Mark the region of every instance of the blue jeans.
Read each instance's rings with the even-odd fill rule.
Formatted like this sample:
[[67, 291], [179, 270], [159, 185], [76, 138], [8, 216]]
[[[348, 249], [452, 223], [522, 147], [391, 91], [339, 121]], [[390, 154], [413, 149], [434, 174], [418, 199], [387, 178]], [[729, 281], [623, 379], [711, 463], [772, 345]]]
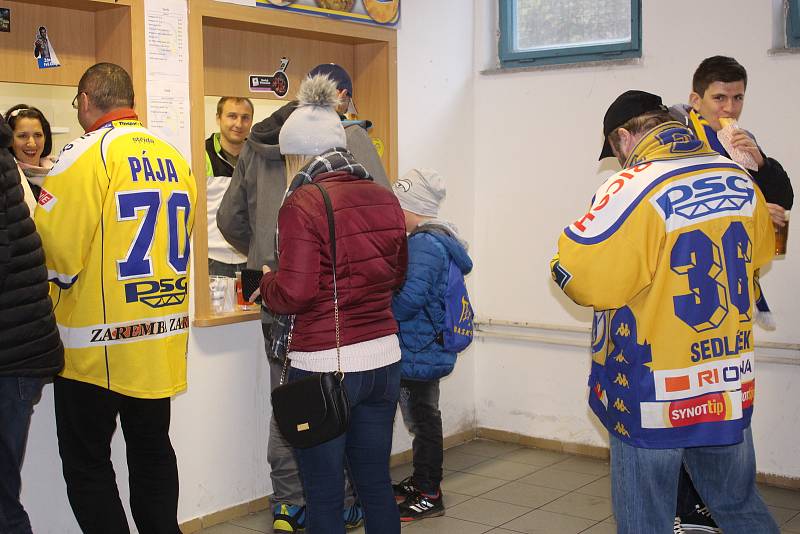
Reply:
[[21, 488], [21, 479], [20, 475], [33, 407], [40, 397], [44, 379], [31, 377], [0, 377], [0, 532], [7, 534], [28, 534], [32, 532], [28, 516], [19, 500]]
[[744, 431], [744, 440], [737, 444], [726, 446], [665, 449], [649, 449], [632, 447], [610, 434], [613, 508], [619, 534], [668, 534], [672, 532], [681, 463], [684, 462], [698, 492], [708, 507], [714, 519], [726, 534], [779, 534], [779, 529], [755, 487], [755, 460], [751, 429]]
[[[330, 441], [309, 449], [296, 449], [297, 457], [306, 497], [307, 534], [345, 534], [345, 528], [342, 515], [342, 504], [344, 497], [344, 474], [345, 460], [365, 515], [365, 527], [367, 534], [400, 534], [399, 512], [394, 498], [389, 471], [389, 461], [392, 443], [393, 421], [396, 412], [400, 385], [400, 364], [398, 363], [368, 371], [345, 373], [344, 384], [350, 403], [350, 425], [344, 434]], [[307, 371], [291, 368], [288, 381], [298, 380], [312, 374]]]
[[440, 388], [438, 379], [429, 381], [401, 380], [400, 406], [403, 419], [409, 431], [413, 436], [412, 446], [413, 456], [413, 485], [426, 494], [435, 494], [439, 491], [443, 473], [443, 434], [441, 414], [439, 407]]

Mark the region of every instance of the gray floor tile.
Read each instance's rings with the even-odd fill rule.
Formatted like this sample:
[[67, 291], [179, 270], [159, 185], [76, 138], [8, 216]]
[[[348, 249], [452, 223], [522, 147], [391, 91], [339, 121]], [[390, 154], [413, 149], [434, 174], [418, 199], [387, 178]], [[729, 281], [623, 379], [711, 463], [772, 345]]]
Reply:
[[245, 516], [231, 520], [229, 523], [238, 526], [251, 529], [256, 532], [265, 533], [272, 533], [272, 527], [273, 517], [271, 511], [265, 510], [254, 514], [249, 514]]
[[545, 467], [568, 458], [568, 454], [540, 449], [532, 449], [522, 448], [502, 455], [498, 457], [499, 459], [516, 462]]
[[449, 508], [452, 507], [474, 498], [475, 497], [471, 496], [454, 492], [443, 493], [445, 507]]
[[496, 457], [521, 448], [519, 445], [492, 441], [481, 439], [477, 439], [464, 444], [449, 450], [456, 450], [463, 453], [488, 457]]
[[611, 498], [611, 484], [610, 475], [599, 479], [585, 486], [575, 489], [576, 493], [580, 493], [600, 497]]
[[517, 534], [516, 532], [508, 530], [501, 528], [497, 528], [492, 530], [491, 530], [486, 534]]
[[444, 459], [443, 466], [444, 468], [456, 471], [462, 471], [479, 463], [486, 461], [487, 457], [481, 455], [467, 454], [455, 449], [450, 449], [444, 452]]
[[800, 491], [794, 491], [786, 489], [760, 485], [759, 483], [758, 488], [760, 493], [768, 505], [800, 511]]
[[571, 471], [601, 476], [609, 474], [609, 465], [608, 461], [599, 460], [591, 458], [581, 457], [571, 457], [555, 464], [552, 467], [560, 470]]
[[783, 525], [782, 526], [783, 529], [789, 532], [795, 532], [800, 533], [800, 513]]
[[446, 493], [450, 491], [467, 495], [476, 496], [480, 495], [507, 483], [506, 481], [499, 479], [470, 474], [471, 473], [455, 472], [444, 478], [441, 485], [444, 492]]
[[413, 522], [403, 529], [403, 532], [408, 534], [425, 532], [439, 534], [482, 534], [492, 529], [492, 527], [455, 518], [445, 516], [439, 517], [429, 518]]
[[256, 531], [228, 523], [223, 523], [201, 530], [202, 534], [255, 534]]
[[617, 534], [617, 530], [616, 525], [608, 523], [602, 522], [597, 524], [582, 532], [581, 534]]
[[768, 507], [774, 519], [775, 519], [779, 526], [781, 526], [788, 522], [798, 515], [797, 511], [774, 506], [768, 505]]
[[594, 521], [541, 510], [535, 510], [529, 513], [503, 525], [503, 529], [529, 534], [577, 534], [597, 523]]
[[510, 521], [531, 511], [531, 508], [476, 497], [460, 505], [447, 509], [447, 516], [492, 526], [498, 526]]
[[602, 521], [613, 514], [610, 499], [574, 493], [570, 493], [542, 507], [543, 510], [570, 515], [597, 521]]
[[589, 474], [562, 470], [557, 468], [559, 464], [555, 466], [547, 467], [520, 479], [519, 482], [557, 489], [567, 491], [573, 491], [598, 479], [600, 475]]
[[505, 461], [498, 458], [492, 458], [465, 469], [463, 470], [469, 473], [492, 477], [510, 481], [519, 479], [536, 471], [540, 467], [515, 462]]
[[531, 508], [537, 508], [561, 497], [567, 493], [564, 491], [515, 482], [510, 482], [503, 486], [485, 493], [480, 496], [484, 498]]

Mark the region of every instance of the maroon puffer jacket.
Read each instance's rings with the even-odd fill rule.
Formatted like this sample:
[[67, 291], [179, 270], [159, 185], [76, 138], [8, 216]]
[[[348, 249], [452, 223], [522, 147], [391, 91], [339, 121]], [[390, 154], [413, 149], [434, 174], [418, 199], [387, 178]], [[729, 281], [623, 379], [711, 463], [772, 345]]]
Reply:
[[[319, 174], [314, 181], [326, 188], [333, 204], [337, 246], [337, 283], [339, 299], [340, 337], [342, 346], [370, 340], [397, 333], [397, 325], [391, 310], [392, 295], [403, 283], [407, 266], [407, 248], [404, 215], [395, 196], [391, 191], [368, 180], [360, 179], [344, 171]], [[321, 193], [314, 185], [304, 185], [291, 194], [279, 211], [279, 271], [265, 274], [261, 283], [261, 293], [267, 306], [275, 313], [296, 315], [290, 350], [315, 351], [335, 348], [335, 331], [333, 297], [333, 283], [329, 231], [325, 206]]]

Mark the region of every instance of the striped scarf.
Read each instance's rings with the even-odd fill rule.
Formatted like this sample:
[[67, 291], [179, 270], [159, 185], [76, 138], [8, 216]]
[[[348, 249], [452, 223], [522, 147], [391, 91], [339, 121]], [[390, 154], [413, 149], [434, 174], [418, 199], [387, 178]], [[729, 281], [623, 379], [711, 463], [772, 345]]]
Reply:
[[364, 166], [356, 161], [351, 152], [345, 148], [337, 147], [315, 157], [301, 169], [293, 179], [287, 191], [287, 196], [302, 185], [310, 184], [317, 175], [324, 173], [339, 171], [345, 171], [351, 175], [364, 179], [372, 180], [372, 178]]
[[708, 121], [700, 115], [692, 108], [689, 112], [689, 120], [692, 128], [697, 138], [705, 142], [716, 152], [726, 157], [731, 158], [720, 142], [717, 136], [717, 132], [712, 127]]
[[627, 168], [646, 161], [656, 161], [672, 159], [682, 159], [687, 157], [717, 155], [714, 151], [710, 149], [707, 143], [696, 138], [688, 128], [676, 121], [670, 121], [656, 126], [645, 134], [634, 147], [623, 166]]

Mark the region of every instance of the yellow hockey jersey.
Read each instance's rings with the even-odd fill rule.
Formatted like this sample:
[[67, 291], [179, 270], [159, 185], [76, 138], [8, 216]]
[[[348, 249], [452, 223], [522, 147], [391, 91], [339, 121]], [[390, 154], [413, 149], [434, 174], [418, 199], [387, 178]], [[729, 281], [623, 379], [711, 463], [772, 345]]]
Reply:
[[188, 330], [188, 288], [190, 244], [196, 198], [196, 184], [188, 163], [174, 147], [150, 133], [138, 120], [115, 120], [65, 146], [45, 182], [33, 217], [43, 242], [50, 280], [59, 288], [54, 290], [54, 310], [66, 352], [63, 377], [94, 384], [128, 396], [143, 398], [165, 398], [185, 389]]
[[596, 308], [593, 330], [590, 406], [613, 435], [637, 447], [664, 448], [733, 444], [740, 441], [752, 413], [754, 384], [752, 320], [755, 270], [772, 259], [775, 233], [762, 195], [743, 168], [716, 153], [678, 123], [670, 122], [652, 129], [635, 148], [624, 169], [607, 180], [597, 192], [590, 208], [563, 231], [552, 267], [554, 278], [575, 303]]

